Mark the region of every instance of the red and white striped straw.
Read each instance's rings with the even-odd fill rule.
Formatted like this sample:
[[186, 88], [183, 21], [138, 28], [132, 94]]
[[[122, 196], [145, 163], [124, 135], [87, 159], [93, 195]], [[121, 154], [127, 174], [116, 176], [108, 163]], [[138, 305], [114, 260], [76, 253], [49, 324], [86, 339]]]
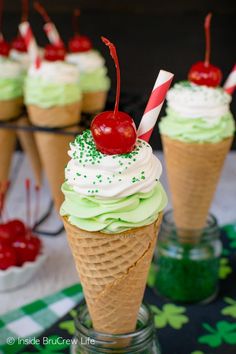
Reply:
[[40, 56], [38, 47], [32, 31], [29, 22], [25, 21], [25, 22], [20, 23], [19, 28], [21, 35], [24, 39], [30, 59], [33, 63], [35, 63], [36, 68], [39, 68], [41, 64], [41, 58]]
[[63, 46], [63, 42], [56, 27], [54, 23], [50, 22], [47, 22], [44, 26], [44, 30], [50, 42], [56, 46]]
[[172, 73], [162, 70], [160, 70], [147, 105], [140, 123], [137, 134], [139, 138], [147, 142], [149, 141], [163, 104], [168, 90], [171, 84], [174, 75]]
[[235, 64], [226, 81], [223, 88], [224, 88], [224, 89], [228, 94], [232, 95], [236, 87], [236, 64]]

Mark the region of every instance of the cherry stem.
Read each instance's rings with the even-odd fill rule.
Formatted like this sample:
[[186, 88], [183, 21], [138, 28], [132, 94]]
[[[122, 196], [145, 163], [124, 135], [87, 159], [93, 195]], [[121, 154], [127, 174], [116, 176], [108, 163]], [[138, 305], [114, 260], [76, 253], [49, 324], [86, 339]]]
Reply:
[[34, 3], [34, 7], [37, 12], [41, 15], [46, 23], [51, 22], [51, 20], [46, 10], [41, 4], [39, 1], [35, 1]]
[[79, 35], [79, 18], [81, 14], [80, 9], [78, 8], [76, 9], [74, 9], [72, 21], [73, 26], [74, 30], [74, 33], [78, 35]]
[[30, 179], [26, 179], [25, 181], [26, 195], [26, 220], [28, 232], [27, 234], [29, 235], [30, 234], [31, 226], [31, 197], [31, 184]]
[[24, 22], [28, 20], [29, 12], [29, 0], [22, 0], [22, 13], [21, 22]]
[[36, 225], [37, 221], [39, 217], [40, 203], [40, 186], [37, 186], [36, 184], [35, 189], [36, 199], [36, 203], [34, 217], [34, 221], [33, 226]]
[[115, 45], [112, 43], [106, 38], [102, 36], [101, 38], [104, 43], [108, 46], [110, 50], [110, 54], [114, 61], [116, 69], [117, 80], [116, 97], [114, 111], [114, 117], [116, 117], [118, 116], [118, 112], [120, 96], [120, 69], [119, 62], [117, 54]]
[[206, 16], [204, 25], [205, 31], [206, 46], [205, 55], [205, 66], [209, 66], [210, 60], [211, 40], [210, 42], [210, 26], [212, 15], [211, 13], [210, 13]]

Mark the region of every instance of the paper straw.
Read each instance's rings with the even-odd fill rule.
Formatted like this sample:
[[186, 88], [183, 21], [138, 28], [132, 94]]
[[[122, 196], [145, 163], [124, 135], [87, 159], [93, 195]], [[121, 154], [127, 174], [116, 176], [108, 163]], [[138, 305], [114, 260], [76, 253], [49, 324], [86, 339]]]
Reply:
[[232, 95], [236, 87], [236, 64], [235, 64], [226, 81], [223, 88], [224, 88], [224, 89], [228, 94]]
[[37, 45], [32, 31], [30, 26], [29, 22], [25, 21], [26, 22], [22, 22], [19, 26], [19, 30], [21, 34], [22, 37], [24, 38], [27, 49], [31, 62], [35, 63], [36, 68], [39, 68], [41, 64], [41, 58], [39, 54], [39, 50]]
[[49, 22], [44, 25], [44, 30], [50, 42], [56, 46], [62, 46], [63, 44], [63, 42], [54, 23], [50, 22]]
[[160, 70], [147, 105], [140, 123], [137, 134], [139, 138], [148, 142], [150, 138], [155, 125], [157, 120], [163, 104], [168, 90], [171, 84], [174, 75], [172, 73], [162, 70]]

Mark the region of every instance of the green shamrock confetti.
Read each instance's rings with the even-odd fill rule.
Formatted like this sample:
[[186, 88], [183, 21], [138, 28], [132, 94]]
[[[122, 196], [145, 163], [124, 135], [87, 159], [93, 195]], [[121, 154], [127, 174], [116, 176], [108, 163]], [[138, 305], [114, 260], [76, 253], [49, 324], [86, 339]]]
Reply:
[[232, 323], [225, 321], [218, 321], [215, 328], [206, 323], [203, 324], [203, 326], [209, 333], [198, 338], [199, 343], [208, 345], [209, 346], [213, 348], [215, 348], [219, 346], [223, 343], [231, 344], [232, 345], [236, 344], [236, 323]]
[[70, 313], [70, 314], [73, 319], [71, 320], [66, 321], [62, 322], [59, 324], [59, 328], [61, 328], [63, 330], [67, 331], [70, 335], [74, 335], [75, 331], [74, 319], [76, 315], [77, 314], [75, 310], [72, 310]]
[[226, 279], [231, 272], [232, 274], [232, 269], [230, 265], [229, 266], [229, 261], [228, 259], [223, 257], [223, 258], [220, 259], [219, 277], [221, 279]]
[[186, 311], [185, 307], [175, 306], [177, 305], [171, 304], [167, 304], [163, 306], [162, 310], [152, 304], [151, 308], [154, 314], [154, 319], [156, 328], [163, 328], [169, 325], [173, 328], [176, 329], [181, 329], [185, 323], [189, 322], [189, 321], [188, 317], [184, 315], [185, 311]]
[[228, 315], [234, 317], [232, 318], [236, 318], [236, 300], [226, 297], [225, 299], [224, 297], [224, 300], [226, 303], [230, 305], [230, 306], [225, 307], [221, 312], [223, 315]]

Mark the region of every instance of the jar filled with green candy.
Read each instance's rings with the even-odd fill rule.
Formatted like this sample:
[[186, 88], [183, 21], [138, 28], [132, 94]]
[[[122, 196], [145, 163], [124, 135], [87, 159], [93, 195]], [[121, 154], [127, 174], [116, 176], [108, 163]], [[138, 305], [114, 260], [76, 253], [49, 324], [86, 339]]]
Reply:
[[197, 232], [185, 231], [178, 231], [176, 228], [172, 211], [168, 211], [164, 215], [155, 256], [155, 264], [157, 268], [155, 287], [159, 294], [173, 301], [187, 303], [208, 303], [217, 295], [219, 276], [219, 263], [222, 250], [222, 244], [220, 240], [220, 233], [216, 218], [212, 215], [208, 216], [206, 227], [202, 230]]

